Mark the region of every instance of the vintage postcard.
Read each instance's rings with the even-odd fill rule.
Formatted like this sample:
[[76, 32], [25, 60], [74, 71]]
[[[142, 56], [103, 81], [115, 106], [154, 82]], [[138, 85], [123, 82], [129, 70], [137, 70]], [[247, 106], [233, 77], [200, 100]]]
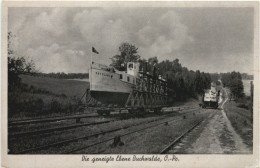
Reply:
[[17, 167], [125, 167], [249, 167], [255, 168], [259, 166], [259, 2], [173, 2], [147, 1], [141, 2], [105, 1], [73, 2], [65, 1], [41, 2], [19, 1], [3, 1], [2, 6], [2, 19], [1, 96], [1, 124], [2, 167], [10, 168]]

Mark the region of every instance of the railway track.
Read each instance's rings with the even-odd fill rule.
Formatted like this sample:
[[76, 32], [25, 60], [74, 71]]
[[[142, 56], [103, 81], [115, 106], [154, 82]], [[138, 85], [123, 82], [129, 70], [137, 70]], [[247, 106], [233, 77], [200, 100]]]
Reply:
[[32, 135], [36, 135], [50, 133], [57, 131], [61, 131], [75, 128], [80, 127], [86, 126], [97, 125], [107, 123], [114, 121], [116, 120], [108, 120], [110, 121], [94, 122], [90, 123], [76, 124], [71, 125], [67, 126], [61, 127], [52, 128], [39, 130], [33, 131], [21, 132], [15, 133], [11, 133], [9, 134], [10, 138], [15, 138], [20, 137], [18, 138], [25, 136]]
[[[8, 126], [9, 124], [9, 128], [10, 127], [18, 125], [22, 125], [38, 123], [52, 122], [64, 120], [80, 119], [83, 118], [92, 118], [100, 116], [98, 115], [77, 115], [73, 116], [61, 117], [49, 118], [51, 117], [45, 118], [33, 119], [25, 120], [9, 121]], [[91, 114], [93, 113], [88, 113]]]
[[[33, 131], [19, 132], [13, 133], [9, 133], [10, 138], [17, 138], [26, 136], [30, 135], [34, 135], [47, 134], [57, 131], [61, 131], [76, 128], [86, 126], [97, 125], [111, 122], [117, 120], [108, 120], [110, 121], [94, 122], [90, 123], [76, 124], [71, 125], [67, 126], [59, 127], [44, 129]], [[166, 116], [172, 113], [166, 113], [161, 116]], [[72, 117], [68, 119], [73, 119], [78, 118], [73, 116], [74, 117]], [[86, 116], [79, 116], [77, 117], [83, 118]], [[52, 120], [50, 119], [52, 121], [57, 121], [56, 119]], [[190, 110], [194, 110], [195, 109], [190, 109]], [[50, 120], [45, 120], [47, 121], [46, 122]], [[196, 107], [195, 111], [197, 109]], [[186, 112], [189, 112], [189, 109], [188, 111]]]
[[195, 124], [185, 132], [169, 144], [163, 149], [160, 151], [160, 154], [164, 154], [168, 152], [170, 150], [171, 150], [174, 145], [181, 140], [184, 136], [190, 132], [200, 124], [204, 119], [201, 120]]
[[[167, 154], [168, 152], [173, 150], [175, 145], [177, 144], [186, 136], [196, 128], [204, 121], [206, 120], [206, 119], [202, 119], [200, 120], [193, 125], [187, 130], [178, 137], [171, 142], [165, 147], [160, 151], [160, 154]], [[214, 114], [210, 116], [207, 119], [209, 119], [213, 117], [214, 115]]]
[[[30, 152], [35, 151], [46, 149], [52, 147], [59, 146], [67, 144], [74, 142], [76, 142], [83, 139], [87, 139], [93, 137], [98, 137], [100, 135], [105, 135], [105, 134], [114, 132], [119, 131], [124, 129], [128, 129], [128, 128], [136, 126], [143, 125], [154, 122], [162, 120], [168, 117], [170, 117], [169, 114], [160, 118], [143, 123], [138, 123], [133, 125], [129, 125], [119, 128], [112, 129], [107, 131], [103, 131], [89, 135], [83, 136], [77, 138], [73, 138], [68, 140], [64, 140], [59, 142], [52, 143], [47, 145], [44, 145], [33, 148], [26, 149], [18, 152], [13, 153], [16, 154], [21, 154]], [[187, 111], [181, 115], [181, 117], [187, 115], [187, 113], [190, 113], [190, 110]], [[160, 124], [165, 124], [167, 122], [171, 122], [175, 120], [176, 121], [176, 119], [168, 121], [165, 121]], [[196, 111], [199, 109], [194, 109], [191, 111]], [[105, 142], [107, 142], [106, 140]]]
[[[84, 115], [77, 115], [57, 117], [39, 118], [30, 119], [22, 120], [16, 120], [10, 121], [8, 122], [8, 126], [11, 127], [19, 125], [33, 124], [37, 123], [41, 123], [52, 122], [64, 120], [71, 120], [76, 119], [77, 123], [81, 118], [91, 118], [100, 117], [100, 115], [88, 115], [91, 114], [96, 114], [96, 112], [91, 112], [93, 113], [88, 113]], [[166, 108], [173, 112], [178, 111], [185, 110], [191, 107], [183, 106], [185, 107], [174, 107]], [[121, 113], [117, 112], [114, 114], [110, 116], [112, 116], [116, 114], [120, 114]]]
[[[122, 137], [133, 134], [139, 132], [140, 132], [156, 127], [160, 125], [171, 125], [170, 123], [184, 119], [186, 119], [186, 117], [184, 113], [182, 116], [185, 116], [185, 118], [175, 119], [173, 119], [165, 121], [149, 126], [136, 130], [126, 133], [119, 136]], [[82, 150], [85, 149], [101, 144], [111, 141], [115, 140], [113, 139], [115, 138], [111, 138], [95, 143], [93, 143], [89, 145], [82, 147], [66, 152], [66, 154], [72, 154], [74, 153]]]

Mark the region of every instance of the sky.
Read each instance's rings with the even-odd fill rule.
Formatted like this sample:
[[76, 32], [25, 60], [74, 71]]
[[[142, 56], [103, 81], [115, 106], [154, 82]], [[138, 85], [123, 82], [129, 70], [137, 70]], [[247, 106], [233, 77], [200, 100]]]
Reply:
[[[15, 51], [13, 57], [23, 56], [34, 61], [37, 69], [43, 72], [87, 73], [90, 63], [92, 53], [93, 55], [93, 61], [107, 65], [111, 63], [111, 57], [119, 53], [118, 49], [121, 43], [126, 42], [133, 44], [138, 48], [138, 52], [141, 57], [147, 59], [151, 57], [157, 56], [159, 61], [179, 59], [181, 64], [191, 70], [199, 70], [205, 72], [226, 72], [237, 71], [245, 73], [253, 74], [253, 62], [254, 16], [254, 12], [253, 8], [166, 8], [159, 7], [149, 8], [86, 8], [19, 8], [8, 8], [8, 31], [15, 35], [11, 42], [12, 42], [11, 48]], [[91, 52], [92, 46], [100, 53], [98, 55]]]

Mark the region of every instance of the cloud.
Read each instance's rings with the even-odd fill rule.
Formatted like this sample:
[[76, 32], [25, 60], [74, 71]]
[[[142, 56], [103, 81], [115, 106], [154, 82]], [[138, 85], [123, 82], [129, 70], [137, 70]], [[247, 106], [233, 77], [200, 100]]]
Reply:
[[[84, 67], [85, 65], [85, 52], [80, 50], [77, 50], [67, 49], [55, 43], [55, 44], [48, 46], [41, 46], [35, 49], [29, 48], [26, 52], [28, 57], [33, 58], [35, 62], [36, 66], [41, 72], [45, 72], [47, 67], [49, 73], [50, 72], [63, 72], [67, 73], [74, 72], [78, 70], [78, 67]], [[73, 63], [73, 66], [71, 66], [71, 63]], [[87, 69], [84, 70], [87, 71]]]
[[45, 11], [40, 13], [36, 18], [35, 16], [35, 25], [39, 27], [37, 28], [42, 31], [46, 31], [50, 36], [54, 36], [58, 37], [61, 35], [65, 34], [68, 27], [66, 25], [65, 27], [67, 13], [66, 13], [67, 11], [63, 9], [59, 8], [55, 8], [49, 13], [45, 12]]
[[[249, 73], [253, 58], [249, 57], [253, 55], [252, 49], [253, 29], [253, 10], [249, 9], [218, 8], [214, 9], [200, 8], [137, 8], [10, 8], [8, 16], [8, 30], [17, 36], [13, 40], [12, 46], [15, 51], [15, 56], [28, 56], [32, 58], [40, 69], [44, 72], [88, 72], [89, 65], [92, 52], [91, 51], [92, 45], [101, 53], [93, 56], [93, 61], [108, 65], [112, 62], [110, 59], [113, 55], [118, 54], [118, 47], [123, 42], [129, 42], [137, 46], [141, 57], [147, 59], [151, 57], [157, 56], [160, 61], [167, 59], [171, 60], [179, 58], [182, 64], [191, 69], [200, 69], [212, 71], [230, 71], [232, 66], [227, 65], [232, 63], [230, 58], [234, 58], [234, 55], [239, 55], [239, 60], [235, 60], [238, 66], [233, 66], [235, 68], [243, 67]], [[249, 59], [250, 66], [243, 66], [245, 59]], [[212, 65], [209, 67], [205, 69], [205, 65]], [[215, 66], [220, 64], [224, 66]]]
[[[23, 8], [23, 10], [17, 8], [10, 10], [10, 29], [16, 36], [15, 49], [18, 56], [25, 55], [33, 59], [43, 72], [61, 71], [68, 72], [86, 72], [86, 68], [90, 62], [91, 48], [94, 45], [100, 53], [100, 55], [95, 55], [94, 60], [101, 62], [99, 63], [109, 64], [111, 57], [118, 53], [118, 47], [123, 42], [129, 42], [135, 44], [139, 49], [139, 54], [145, 58], [157, 55], [170, 55], [175, 50], [177, 50], [192, 39], [188, 34], [187, 27], [181, 23], [180, 18], [174, 11], [170, 10], [163, 12], [153, 12], [156, 10], [138, 9], [131, 10], [126, 8], [42, 8]], [[85, 64], [81, 63], [85, 60]]]
[[117, 49], [120, 43], [129, 40], [129, 36], [128, 32], [124, 27], [124, 22], [126, 22], [119, 17], [115, 18], [114, 18], [113, 14], [104, 12], [102, 9], [97, 9], [93, 10], [85, 10], [81, 12], [76, 14], [73, 20], [73, 25], [75, 25], [78, 29], [82, 36], [84, 41], [86, 41], [88, 46], [90, 47], [91, 45], [96, 46], [101, 49], [105, 51], [116, 52]]
[[179, 49], [186, 44], [192, 42], [193, 38], [188, 34], [188, 29], [185, 25], [181, 23], [180, 18], [174, 11], [168, 11], [159, 17], [155, 23], [153, 23], [149, 24], [140, 30], [139, 30], [138, 34], [140, 41], [142, 41], [144, 45], [142, 45], [141, 49], [144, 54], [145, 55], [149, 57], [155, 56], [159, 56], [160, 60], [160, 61], [165, 59], [174, 54], [174, 50], [175, 51]]

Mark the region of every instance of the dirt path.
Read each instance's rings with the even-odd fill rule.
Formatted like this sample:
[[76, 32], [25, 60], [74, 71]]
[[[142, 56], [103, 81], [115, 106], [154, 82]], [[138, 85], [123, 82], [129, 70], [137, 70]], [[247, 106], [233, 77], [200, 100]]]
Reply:
[[[206, 154], [221, 154], [225, 153], [240, 154], [244, 154], [251, 153], [251, 152], [248, 148], [243, 142], [241, 138], [236, 132], [228, 119], [224, 110], [218, 110], [215, 115], [206, 123], [204, 128], [200, 135], [187, 151], [187, 153]], [[221, 107], [223, 109], [224, 104], [225, 104], [228, 99], [226, 98]]]

